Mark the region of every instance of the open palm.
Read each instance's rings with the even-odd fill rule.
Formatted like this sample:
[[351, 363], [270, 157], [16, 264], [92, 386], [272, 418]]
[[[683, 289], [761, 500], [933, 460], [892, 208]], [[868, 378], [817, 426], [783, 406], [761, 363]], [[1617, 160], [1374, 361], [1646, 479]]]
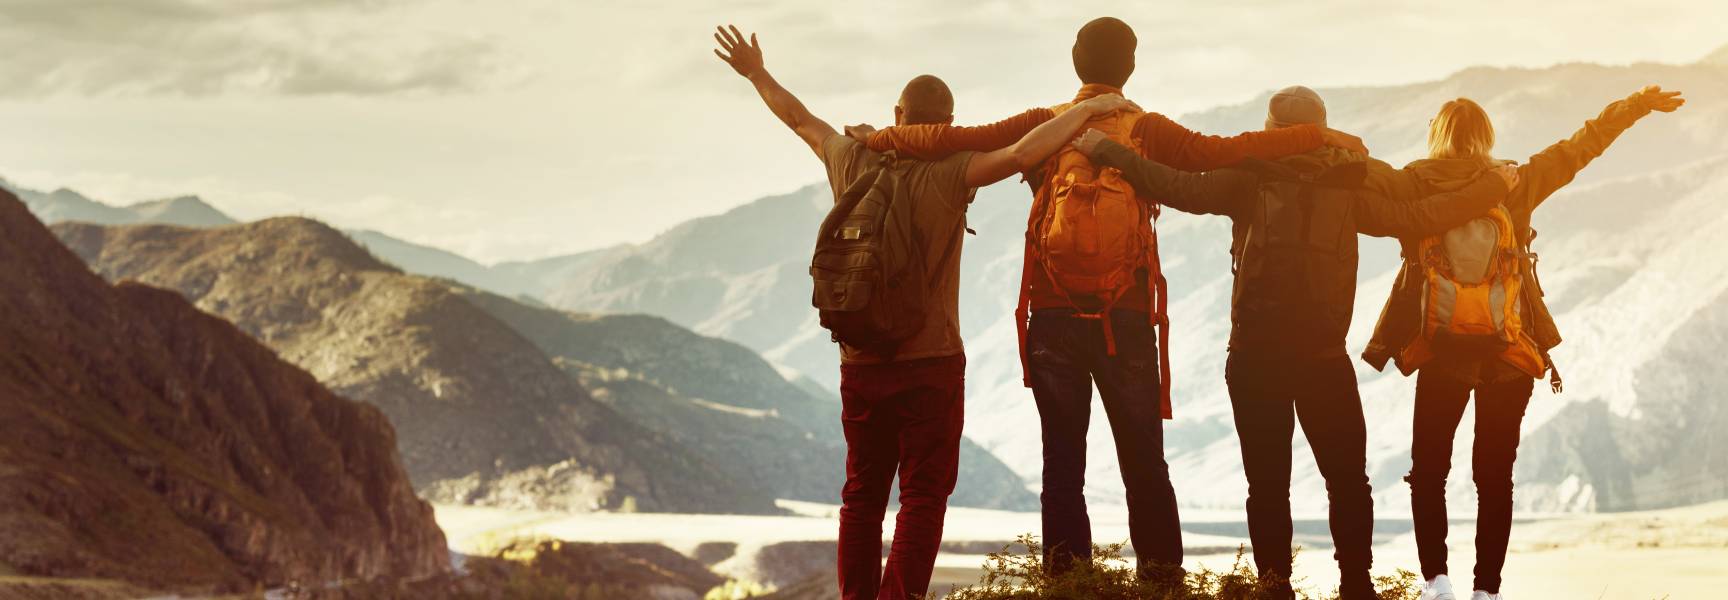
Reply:
[[1681, 97], [1682, 91], [1664, 91], [1660, 86], [1650, 85], [1639, 92], [1640, 101], [1651, 110], [1663, 112], [1672, 112], [1684, 105], [1685, 99]]
[[722, 48], [714, 50], [715, 55], [727, 63], [741, 76], [749, 77], [763, 70], [763, 54], [754, 34], [750, 35], [747, 44], [743, 34], [734, 26], [717, 27], [717, 33], [713, 36]]

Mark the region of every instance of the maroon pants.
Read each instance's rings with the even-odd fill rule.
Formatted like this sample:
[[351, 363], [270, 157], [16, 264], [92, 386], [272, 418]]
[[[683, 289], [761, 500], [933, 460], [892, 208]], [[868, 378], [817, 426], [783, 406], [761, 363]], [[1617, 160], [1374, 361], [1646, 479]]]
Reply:
[[[947, 501], [956, 484], [963, 416], [964, 355], [869, 365], [841, 365], [842, 420], [848, 451], [840, 517], [838, 557], [838, 578], [841, 596], [847, 600], [902, 599], [926, 595], [941, 537]], [[882, 524], [896, 471], [900, 482], [900, 507], [885, 570], [882, 563]]]

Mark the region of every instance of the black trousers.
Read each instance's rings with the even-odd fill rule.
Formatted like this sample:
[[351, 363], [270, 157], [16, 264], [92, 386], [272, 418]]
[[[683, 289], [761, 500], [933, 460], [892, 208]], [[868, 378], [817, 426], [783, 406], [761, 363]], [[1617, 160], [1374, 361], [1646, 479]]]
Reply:
[[1042, 514], [1046, 561], [1058, 572], [1092, 556], [1092, 534], [1084, 495], [1087, 427], [1090, 421], [1092, 389], [1096, 384], [1110, 423], [1126, 493], [1131, 543], [1142, 575], [1166, 575], [1170, 571], [1152, 566], [1180, 567], [1183, 553], [1178, 511], [1163, 448], [1159, 377], [1155, 331], [1145, 313], [1118, 309], [1111, 315], [1117, 353], [1109, 356], [1100, 320], [1079, 318], [1060, 311], [1037, 311], [1030, 320], [1027, 338], [1028, 367], [1041, 422], [1044, 456]]
[[1498, 594], [1509, 540], [1513, 505], [1513, 468], [1520, 439], [1521, 423], [1533, 391], [1534, 379], [1521, 377], [1511, 381], [1470, 385], [1445, 375], [1424, 370], [1418, 373], [1415, 405], [1412, 468], [1406, 479], [1411, 488], [1413, 520], [1424, 579], [1447, 573], [1447, 537], [1446, 481], [1450, 470], [1454, 436], [1473, 390], [1476, 398], [1475, 435], [1472, 456], [1472, 471], [1478, 498], [1476, 545], [1475, 589]]
[[[1373, 515], [1371, 488], [1366, 471], [1366, 438], [1364, 418], [1353, 367], [1347, 356], [1319, 359], [1255, 356], [1232, 351], [1227, 363], [1226, 376], [1249, 489], [1247, 502], [1248, 522], [1255, 563], [1262, 577], [1274, 576], [1287, 582], [1291, 574], [1293, 530], [1290, 502], [1293, 431], [1299, 420], [1328, 489], [1329, 522], [1341, 575], [1341, 598], [1376, 598], [1370, 576]], [[1281, 597], [1294, 597], [1287, 584], [1278, 592]]]

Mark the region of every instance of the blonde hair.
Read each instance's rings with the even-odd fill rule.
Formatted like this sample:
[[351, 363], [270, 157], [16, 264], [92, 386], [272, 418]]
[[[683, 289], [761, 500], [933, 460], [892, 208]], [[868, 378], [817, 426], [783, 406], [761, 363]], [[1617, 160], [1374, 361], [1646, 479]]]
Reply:
[[1444, 104], [1431, 122], [1428, 137], [1429, 157], [1436, 159], [1472, 159], [1488, 162], [1492, 160], [1491, 152], [1495, 142], [1494, 128], [1486, 112], [1478, 103], [1466, 98], [1458, 98]]

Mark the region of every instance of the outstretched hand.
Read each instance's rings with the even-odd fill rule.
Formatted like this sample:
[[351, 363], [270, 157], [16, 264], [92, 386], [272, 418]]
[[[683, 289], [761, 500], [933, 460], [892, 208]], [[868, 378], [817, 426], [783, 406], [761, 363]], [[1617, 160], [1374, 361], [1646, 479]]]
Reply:
[[1652, 110], [1662, 112], [1672, 112], [1684, 105], [1685, 99], [1680, 97], [1683, 92], [1677, 91], [1664, 91], [1659, 85], [1649, 85], [1634, 95], [1640, 104]]
[[1322, 140], [1324, 145], [1338, 148], [1368, 156], [1369, 151], [1362, 140], [1357, 136], [1325, 127], [1322, 131]]
[[1089, 128], [1083, 133], [1071, 142], [1074, 147], [1082, 153], [1088, 156], [1092, 156], [1099, 144], [1109, 138], [1106, 134], [1099, 130]]
[[726, 27], [717, 27], [717, 33], [713, 36], [722, 48], [714, 50], [715, 55], [730, 65], [739, 75], [748, 78], [763, 71], [764, 67], [762, 52], [754, 34], [750, 35], [747, 43], [743, 34], [734, 26], [730, 25]]

